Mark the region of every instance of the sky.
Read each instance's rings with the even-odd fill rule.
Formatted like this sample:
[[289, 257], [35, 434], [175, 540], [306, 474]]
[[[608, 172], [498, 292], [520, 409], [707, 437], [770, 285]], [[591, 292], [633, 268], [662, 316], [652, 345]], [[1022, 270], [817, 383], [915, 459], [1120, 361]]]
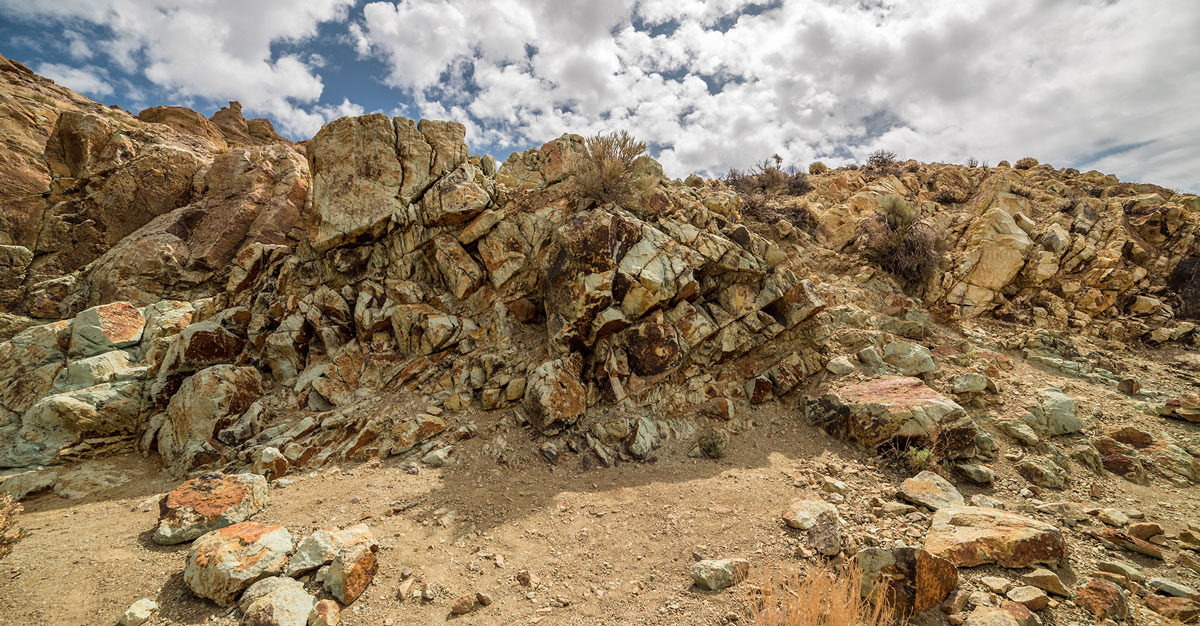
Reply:
[[0, 0], [0, 53], [102, 103], [134, 110], [165, 104], [188, 106], [208, 115], [231, 99], [241, 101], [247, 117], [268, 117], [282, 134], [297, 140], [309, 138], [331, 119], [374, 111], [414, 118], [452, 119], [466, 124], [470, 150], [502, 158], [567, 133], [627, 130], [646, 141], [669, 175], [718, 175], [776, 154], [800, 168], [817, 159], [833, 166], [864, 161], [873, 150], [886, 149], [922, 161], [963, 162], [969, 157], [993, 164], [1031, 156], [1057, 167], [1088, 169], [1200, 193], [1200, 3], [1195, 0], [764, 0], [401, 0], [397, 2], [340, 0]]

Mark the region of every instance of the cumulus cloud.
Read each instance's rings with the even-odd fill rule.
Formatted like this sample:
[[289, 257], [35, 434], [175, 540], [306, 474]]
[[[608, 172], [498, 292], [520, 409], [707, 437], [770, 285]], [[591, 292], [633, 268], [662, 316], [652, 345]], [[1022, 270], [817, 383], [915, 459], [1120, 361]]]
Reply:
[[86, 66], [78, 68], [56, 63], [43, 63], [34, 68], [37, 73], [71, 89], [95, 97], [105, 97], [113, 94], [113, 87], [109, 82], [103, 69], [91, 66]]
[[[311, 136], [327, 119], [314, 105], [322, 94], [324, 84], [316, 71], [322, 60], [272, 52], [272, 46], [281, 43], [300, 43], [315, 37], [319, 23], [345, 20], [354, 0], [306, 0], [291, 2], [247, 2], [236, 0], [210, 0], [203, 2], [180, 2], [173, 0], [61, 0], [51, 3], [31, 3], [20, 0], [0, 0], [0, 6], [9, 16], [33, 20], [85, 21], [111, 31], [84, 52], [87, 42], [71, 40], [71, 55], [83, 56], [100, 49], [114, 65], [129, 73], [139, 73], [172, 97], [187, 102], [197, 99], [211, 101], [240, 100], [248, 113], [273, 117], [289, 135]], [[104, 96], [113, 92], [98, 91], [93, 83], [91, 95]]]
[[994, 162], [1031, 155], [1056, 165], [1103, 168], [1125, 177], [1200, 190], [1200, 117], [1190, 113], [1200, 94], [1200, 10], [1190, 1], [1095, 0], [1081, 3], [979, 1], [970, 3], [904, 2], [693, 0], [593, 1], [409, 0], [366, 4], [350, 26], [359, 54], [375, 56], [388, 64], [387, 84], [408, 91], [421, 115], [465, 114], [472, 141], [498, 151], [545, 141], [565, 131], [588, 133], [611, 128], [626, 128], [652, 143], [668, 172], [677, 176], [693, 171], [715, 174], [777, 152], [793, 163], [860, 161], [880, 147], [914, 159], [960, 161], [970, 156]]

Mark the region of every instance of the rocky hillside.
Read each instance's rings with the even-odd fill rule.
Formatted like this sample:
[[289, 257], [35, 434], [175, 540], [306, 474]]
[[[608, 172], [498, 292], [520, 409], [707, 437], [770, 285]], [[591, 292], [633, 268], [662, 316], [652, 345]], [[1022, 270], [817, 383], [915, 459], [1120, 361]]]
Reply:
[[[318, 606], [293, 575], [345, 606], [389, 561], [367, 529], [294, 543], [286, 528], [243, 522], [263, 508], [269, 493], [296, 480], [324, 481], [333, 472], [502, 467], [599, 471], [623, 464], [718, 464], [773, 425], [837, 442], [843, 458], [806, 467], [794, 484], [813, 493], [776, 503], [782, 526], [745, 538], [761, 557], [849, 559], [923, 619], [974, 623], [1070, 623], [1125, 616], [1128, 605], [1175, 617], [1199, 616], [1200, 528], [1190, 529], [1200, 475], [1199, 399], [1200, 197], [1098, 173], [1056, 169], [1027, 159], [993, 167], [908, 163], [816, 173], [803, 195], [771, 197], [758, 212], [722, 180], [670, 180], [649, 156], [633, 164], [634, 202], [595, 205], [581, 201], [570, 167], [585, 154], [583, 138], [569, 134], [504, 161], [469, 153], [462, 124], [371, 115], [335, 120], [300, 145], [280, 138], [266, 120], [245, 120], [236, 102], [207, 119], [188, 108], [155, 107], [136, 114], [101, 106], [0, 57], [0, 414], [0, 488], [37, 512], [106, 499], [131, 485], [190, 482], [163, 501], [161, 535], [197, 541], [188, 559], [183, 606], [229, 605], [258, 578], [276, 581], [241, 600], [247, 623], [269, 623], [259, 602]], [[940, 278], [925, 286], [904, 284], [859, 256], [860, 228], [895, 193], [947, 239]], [[203, 570], [204, 554], [234, 554], [247, 546], [279, 557], [239, 579]], [[431, 607], [506, 615], [487, 594], [450, 597], [425, 580], [418, 594]], [[723, 588], [744, 578], [739, 562], [698, 560], [689, 571], [700, 588]], [[396, 614], [391, 592], [359, 601], [347, 624]], [[31, 624], [67, 618], [21, 605], [35, 597], [2, 592]], [[309, 541], [337, 544], [336, 555], [295, 570]], [[178, 529], [178, 510], [212, 510], [220, 520]], [[1058, 566], [981, 578], [964, 568]], [[38, 563], [37, 538], [31, 535], [10, 558]], [[714, 620], [745, 615], [741, 595], [732, 594]], [[644, 615], [680, 624], [679, 607]], [[332, 563], [323, 587], [307, 577], [323, 563]], [[112, 459], [127, 459], [141, 470], [113, 469]], [[188, 621], [163, 609], [163, 624]]]

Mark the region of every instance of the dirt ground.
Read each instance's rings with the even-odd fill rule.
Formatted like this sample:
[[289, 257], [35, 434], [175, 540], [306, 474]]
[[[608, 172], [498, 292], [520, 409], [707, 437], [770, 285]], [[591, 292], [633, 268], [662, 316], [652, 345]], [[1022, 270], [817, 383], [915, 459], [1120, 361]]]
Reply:
[[[685, 624], [749, 623], [745, 593], [755, 580], [721, 592], [704, 592], [691, 585], [688, 566], [697, 558], [746, 557], [761, 571], [765, 566], [807, 563], [802, 533], [784, 527], [778, 513], [794, 499], [818, 496], [825, 476], [841, 479], [849, 487], [839, 508], [851, 539], [846, 554], [866, 545], [920, 544], [929, 524], [928, 511], [882, 520], [872, 515], [871, 498], [891, 499], [904, 475], [886, 461], [807, 426], [794, 404], [747, 407], [738, 418], [750, 421], [746, 431], [731, 437], [724, 459], [690, 458], [690, 441], [669, 441], [650, 462], [586, 467], [581, 456], [565, 450], [555, 465], [542, 459], [528, 430], [504, 425], [503, 414], [471, 413], [480, 434], [455, 446], [456, 466], [434, 469], [393, 459], [290, 475], [291, 484], [271, 489], [269, 505], [254, 520], [285, 525], [297, 541], [313, 529], [366, 521], [381, 544], [379, 573], [362, 597], [343, 611], [343, 624]], [[142, 597], [155, 598], [162, 608], [149, 624], [237, 624], [238, 614], [194, 597], [181, 581], [188, 544], [163, 548], [149, 541], [158, 516], [157, 498], [178, 484], [151, 461], [132, 455], [115, 459], [136, 480], [81, 500], [66, 500], [49, 493], [26, 500], [22, 521], [29, 534], [0, 565], [0, 624], [112, 624], [128, 605]], [[1173, 532], [1199, 520], [1197, 490], [1157, 482], [1140, 487], [1110, 474], [1099, 476], [1073, 471], [1069, 489], [1032, 497], [1003, 454], [1020, 446], [996, 433], [1001, 448], [996, 483], [987, 489], [957, 481], [965, 497], [980, 493], [1027, 505], [1060, 499], [1136, 510]], [[1193, 439], [1200, 427], [1137, 413], [1118, 392], [1019, 362], [1005, 376], [1005, 392], [988, 407], [969, 410], [981, 422], [1048, 385], [1058, 385], [1078, 400], [1098, 430], [1131, 421]], [[1097, 559], [1118, 557], [1189, 585], [1200, 586], [1200, 575], [1185, 568], [1125, 553], [1115, 554], [1080, 532], [1068, 532], [1072, 561], [1059, 572], [1070, 585], [1088, 575]], [[1192, 385], [1191, 352], [1152, 351], [1125, 357], [1124, 365], [1173, 394]], [[396, 597], [404, 569], [440, 590], [432, 602]], [[460, 617], [449, 615], [450, 601], [460, 593], [490, 593], [495, 603]], [[1042, 612], [1046, 624], [1082, 623], [1082, 612], [1066, 610]], [[1020, 576], [1020, 572], [976, 568], [962, 571], [964, 590], [983, 575]], [[922, 624], [945, 623], [946, 616], [934, 609], [916, 620]], [[518, 570], [529, 570], [534, 582], [528, 589], [514, 582]], [[494, 453], [499, 447], [507, 450], [501, 463]]]

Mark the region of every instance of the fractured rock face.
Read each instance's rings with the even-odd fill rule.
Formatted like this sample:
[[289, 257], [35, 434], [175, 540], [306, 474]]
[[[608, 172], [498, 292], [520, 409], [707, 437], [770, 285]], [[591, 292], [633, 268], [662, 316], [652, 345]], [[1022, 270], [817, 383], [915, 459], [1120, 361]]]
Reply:
[[913, 615], [922, 613], [938, 605], [958, 586], [958, 571], [954, 564], [947, 560], [933, 555], [924, 549], [906, 546], [889, 549], [885, 548], [865, 548], [856, 554], [853, 562], [861, 572], [861, 596], [876, 601], [883, 598], [889, 599], [896, 611], [903, 615]]
[[266, 505], [268, 488], [266, 480], [254, 474], [225, 475], [218, 472], [204, 474], [184, 483], [166, 495], [160, 502], [160, 517], [158, 525], [152, 538], [155, 543], [166, 545], [190, 541], [210, 531], [247, 520], [261, 510]]
[[370, 584], [379, 569], [376, 554], [378, 547], [373, 541], [360, 541], [339, 549], [332, 561], [325, 579], [324, 586], [338, 601], [344, 605], [354, 602]]
[[342, 549], [360, 544], [378, 545], [366, 524], [358, 524], [342, 529], [322, 529], [315, 531], [300, 542], [290, 559], [286, 571], [286, 575], [295, 577], [331, 563]]
[[220, 459], [220, 451], [214, 447], [216, 433], [233, 423], [261, 395], [262, 379], [256, 368], [227, 365], [217, 365], [200, 371], [187, 379], [172, 398], [167, 408], [167, 419], [158, 435], [158, 451], [168, 463], [179, 468], [189, 468]]
[[127, 302], [118, 302], [88, 309], [78, 314], [73, 322], [69, 353], [72, 358], [82, 358], [134, 345], [141, 340], [145, 324], [145, 320], [141, 312]]
[[585, 392], [580, 382], [581, 359], [577, 355], [544, 363], [532, 372], [526, 385], [525, 403], [531, 425], [545, 433], [555, 433], [574, 423], [586, 410]]

